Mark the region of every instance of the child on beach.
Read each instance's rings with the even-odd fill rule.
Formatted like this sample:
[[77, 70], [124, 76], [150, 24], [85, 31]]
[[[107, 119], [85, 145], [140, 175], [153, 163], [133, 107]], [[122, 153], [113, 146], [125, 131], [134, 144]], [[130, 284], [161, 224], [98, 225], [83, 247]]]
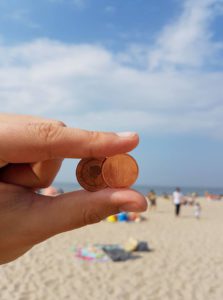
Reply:
[[199, 219], [200, 218], [201, 210], [201, 206], [199, 202], [196, 202], [194, 206], [194, 214], [196, 219]]

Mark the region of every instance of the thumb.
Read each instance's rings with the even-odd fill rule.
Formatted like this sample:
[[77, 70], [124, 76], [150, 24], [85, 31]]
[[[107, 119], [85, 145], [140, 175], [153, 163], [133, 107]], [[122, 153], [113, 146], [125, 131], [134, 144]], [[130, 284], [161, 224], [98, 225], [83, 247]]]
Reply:
[[34, 201], [37, 203], [33, 205], [31, 214], [29, 214], [30, 221], [26, 220], [29, 225], [29, 231], [31, 230], [33, 234], [29, 234], [30, 238], [34, 238], [33, 243], [38, 243], [54, 235], [90, 224], [96, 223], [110, 215], [116, 214], [122, 211], [129, 211], [140, 212], [146, 210], [147, 204], [145, 197], [134, 190], [124, 189], [110, 189], [108, 188], [101, 191], [93, 193], [81, 190], [65, 194], [55, 197], [38, 196], [40, 201]]

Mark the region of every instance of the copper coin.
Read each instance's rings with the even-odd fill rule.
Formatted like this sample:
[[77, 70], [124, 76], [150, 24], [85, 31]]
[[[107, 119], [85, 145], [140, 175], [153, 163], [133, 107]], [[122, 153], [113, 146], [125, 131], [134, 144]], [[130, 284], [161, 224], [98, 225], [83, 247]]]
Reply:
[[76, 172], [76, 176], [79, 183], [86, 190], [94, 192], [94, 191], [98, 191], [107, 187], [107, 186], [102, 176], [102, 165], [105, 159], [106, 158], [85, 158], [80, 161], [77, 167]]
[[102, 175], [104, 179], [104, 180], [109, 187], [116, 188], [122, 188], [131, 186], [136, 180], [138, 176], [138, 166], [134, 158], [127, 154], [120, 154], [107, 158], [104, 162], [102, 168]]

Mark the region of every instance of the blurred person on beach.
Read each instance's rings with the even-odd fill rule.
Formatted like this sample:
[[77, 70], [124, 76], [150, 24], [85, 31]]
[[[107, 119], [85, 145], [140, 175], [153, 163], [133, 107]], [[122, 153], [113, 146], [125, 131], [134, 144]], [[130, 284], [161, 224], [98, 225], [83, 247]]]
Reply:
[[183, 194], [182, 194], [180, 189], [178, 186], [173, 193], [173, 202], [175, 206], [175, 216], [178, 217], [180, 213], [180, 209], [181, 205], [183, 202]]
[[196, 200], [198, 196], [198, 193], [197, 192], [193, 192], [191, 195], [191, 203], [189, 204], [194, 205], [196, 202]]
[[35, 191], [50, 186], [58, 172], [64, 158], [104, 157], [132, 151], [138, 145], [139, 139], [136, 133], [129, 132], [119, 133], [90, 131], [67, 127], [62, 122], [39, 117], [4, 114], [0, 114], [0, 137], [1, 141], [0, 148], [0, 264], [8, 263], [23, 255], [35, 245], [57, 234], [101, 221], [110, 215], [116, 214], [121, 211], [140, 212], [146, 210], [147, 204], [144, 196], [132, 189], [112, 189], [108, 188], [97, 192], [90, 192], [82, 190], [62, 194], [54, 197], [39, 194]]
[[194, 205], [194, 214], [196, 219], [200, 219], [201, 211], [201, 206], [199, 202], [196, 202]]
[[190, 194], [186, 197], [183, 198], [185, 198], [184, 200], [184, 204], [189, 206], [193, 206], [195, 204], [197, 196], [198, 196], [196, 192], [194, 192]]
[[222, 198], [222, 196], [217, 194], [210, 194], [209, 192], [205, 192], [204, 194], [205, 198], [209, 201], [216, 200], [221, 200]]
[[163, 198], [167, 200], [169, 200], [170, 197], [169, 197], [168, 193], [164, 192], [162, 195]]
[[147, 196], [148, 199], [150, 204], [151, 209], [156, 209], [157, 205], [157, 198], [156, 194], [154, 190], [150, 190], [150, 191]]

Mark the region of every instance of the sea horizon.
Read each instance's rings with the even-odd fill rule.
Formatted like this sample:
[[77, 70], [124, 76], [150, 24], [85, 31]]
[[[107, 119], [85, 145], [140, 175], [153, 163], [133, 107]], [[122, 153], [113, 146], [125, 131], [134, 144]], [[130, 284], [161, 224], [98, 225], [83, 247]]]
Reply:
[[[168, 194], [168, 195], [173, 193], [173, 192], [177, 186], [159, 185], [141, 184], [137, 184], [132, 186], [132, 189], [134, 189], [140, 192], [145, 195], [151, 190], [154, 190], [158, 196], [159, 195]], [[182, 193], [186, 195], [195, 192], [200, 196], [204, 196], [204, 192], [208, 192], [211, 194], [223, 195], [223, 187], [219, 187], [199, 186], [180, 186]], [[54, 181], [53, 185], [58, 188], [62, 188], [65, 192], [68, 192], [82, 188], [78, 183], [66, 182]]]

